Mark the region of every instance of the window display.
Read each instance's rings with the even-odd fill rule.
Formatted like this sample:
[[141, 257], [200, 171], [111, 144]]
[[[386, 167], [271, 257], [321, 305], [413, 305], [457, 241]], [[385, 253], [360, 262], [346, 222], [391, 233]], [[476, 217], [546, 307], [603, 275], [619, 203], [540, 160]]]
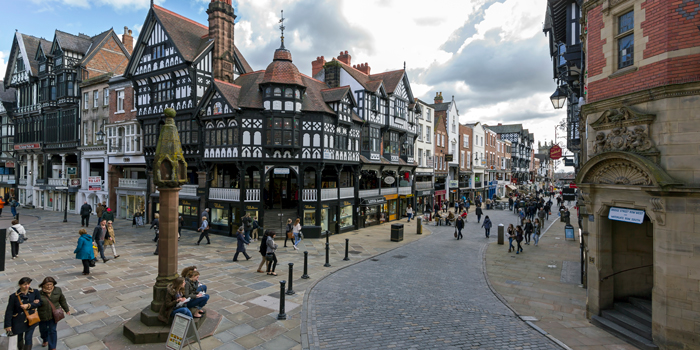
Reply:
[[316, 225], [316, 219], [315, 215], [316, 213], [315, 209], [311, 210], [304, 210], [303, 225]]
[[365, 224], [368, 225], [375, 224], [379, 223], [379, 220], [380, 206], [372, 206], [370, 207], [366, 207], [365, 212]]
[[344, 228], [348, 227], [353, 226], [353, 219], [352, 212], [353, 206], [346, 206], [340, 208], [340, 225], [341, 229]]
[[228, 226], [229, 224], [229, 210], [225, 209], [221, 209], [213, 208], [210, 210], [211, 220], [211, 224]]
[[329, 224], [329, 210], [327, 209], [322, 209], [321, 212], [321, 223], [322, 231], [324, 231], [328, 230]]

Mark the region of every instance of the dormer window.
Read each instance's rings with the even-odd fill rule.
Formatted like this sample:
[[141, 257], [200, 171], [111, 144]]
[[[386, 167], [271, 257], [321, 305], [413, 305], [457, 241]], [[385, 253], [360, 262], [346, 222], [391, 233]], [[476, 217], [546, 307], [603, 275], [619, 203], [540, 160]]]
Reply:
[[275, 88], [274, 91], [274, 96], [280, 97], [281, 95], [282, 97], [282, 92], [280, 88]]
[[20, 57], [16, 62], [16, 72], [21, 72], [25, 70], [25, 67], [24, 62]]
[[265, 95], [266, 97], [270, 97], [271, 95], [271, 88], [269, 87], [268, 86], [265, 90]]
[[300, 91], [301, 90], [297, 89], [295, 91], [295, 98], [297, 99], [301, 99], [300, 95]]
[[285, 91], [285, 98], [292, 98], [293, 96], [293, 89], [291, 88], [286, 88]]

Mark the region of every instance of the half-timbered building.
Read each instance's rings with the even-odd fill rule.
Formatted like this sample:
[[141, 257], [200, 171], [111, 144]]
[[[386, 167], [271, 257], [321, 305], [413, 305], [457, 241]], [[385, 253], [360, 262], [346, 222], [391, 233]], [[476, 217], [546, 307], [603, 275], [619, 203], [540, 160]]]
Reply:
[[0, 196], [5, 199], [15, 196], [16, 185], [14, 151], [13, 152], [14, 136], [14, 125], [11, 113], [15, 107], [16, 93], [15, 89], [5, 89], [3, 82], [0, 80]]
[[333, 89], [348, 85], [357, 104], [354, 110], [362, 123], [360, 160], [362, 165], [358, 174], [359, 184], [360, 214], [359, 223], [360, 227], [398, 219], [404, 215], [407, 205], [415, 206], [414, 187], [414, 173], [417, 165], [414, 158], [414, 149], [417, 129], [415, 116], [423, 111], [415, 101], [405, 69], [372, 74], [369, 64], [351, 65], [351, 57], [346, 50], [327, 63], [322, 55], [312, 62], [312, 73], [314, 78], [324, 82]]
[[[204, 163], [204, 148], [200, 135], [202, 126], [195, 112], [206, 91], [216, 79], [230, 83], [240, 75], [253, 71], [233, 43], [235, 15], [230, 0], [213, 0], [207, 9], [209, 27], [156, 5], [151, 7], [135, 45], [133, 54], [125, 73], [125, 78], [130, 79], [134, 86], [137, 118], [143, 130], [143, 152], [147, 164], [151, 163], [155, 152], [160, 126], [163, 122], [163, 109], [170, 108], [177, 110], [176, 122], [185, 158], [188, 164], [188, 184], [184, 185], [180, 193], [180, 212], [188, 228], [195, 228], [198, 224], [198, 214], [204, 210], [205, 200], [206, 167]], [[149, 190], [150, 198], [149, 217], [159, 210], [158, 194], [153, 185], [149, 174]]]

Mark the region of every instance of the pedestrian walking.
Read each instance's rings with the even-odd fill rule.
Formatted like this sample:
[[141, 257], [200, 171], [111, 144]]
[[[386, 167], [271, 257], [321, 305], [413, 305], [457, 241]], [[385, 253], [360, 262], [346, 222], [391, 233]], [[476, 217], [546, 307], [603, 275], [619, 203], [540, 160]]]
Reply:
[[489, 238], [490, 234], [490, 230], [492, 226], [492, 223], [489, 217], [490, 216], [485, 216], [485, 220], [483, 224], [482, 223], [482, 228], [486, 229], [485, 230], [485, 234], [486, 238]]
[[537, 215], [540, 222], [544, 222], [546, 215], [545, 209], [543, 208], [539, 210]]
[[82, 205], [80, 209], [81, 221], [81, 227], [88, 227], [89, 223], [90, 216], [92, 212], [92, 208], [88, 203], [86, 200], [83, 205]]
[[179, 240], [181, 236], [181, 232], [182, 228], [185, 224], [184, 218], [180, 215], [178, 219], [178, 240]]
[[258, 220], [258, 219], [257, 215], [256, 217], [253, 217], [251, 234], [250, 241], [256, 241], [258, 238], [258, 231], [260, 227]]
[[201, 225], [198, 231], [201, 231], [201, 233], [196, 245], [200, 245], [200, 243], [206, 236], [207, 244], [210, 244], [209, 231], [210, 227], [208, 222], [207, 217], [203, 217]]
[[242, 218], [241, 221], [243, 225], [246, 242], [247, 243], [251, 242], [250, 241], [250, 236], [252, 228], [252, 220], [249, 213], [246, 212]]
[[171, 284], [167, 286], [164, 303], [162, 304], [159, 312], [158, 319], [166, 324], [170, 324], [170, 320], [175, 314], [180, 313], [192, 317], [194, 317], [186, 305], [187, 301], [184, 296], [186, 280], [182, 277], [176, 277]]
[[[287, 240], [291, 240], [293, 244], [294, 240], [294, 237], [292, 224], [292, 220], [290, 217], [287, 221], [286, 225], [285, 236], [284, 247], [287, 247]], [[263, 238], [267, 238], [266, 237], [263, 233]], [[263, 241], [266, 239], [262, 239]]]
[[197, 310], [193, 316], [195, 318], [200, 318], [204, 312], [203, 308], [207, 303], [209, 299], [209, 295], [202, 291], [197, 290], [199, 285], [198, 281], [200, 274], [197, 270], [192, 270], [185, 279], [185, 290], [183, 296], [189, 300], [186, 305], [188, 309], [195, 309]]
[[47, 346], [51, 350], [57, 349], [57, 323], [66, 315], [70, 315], [70, 310], [65, 297], [62, 292], [61, 288], [56, 286], [58, 282], [52, 277], [46, 277], [39, 286], [40, 292], [41, 305], [38, 309], [40, 319], [39, 328], [42, 341], [42, 348]]
[[409, 204], [406, 209], [406, 214], [408, 218], [408, 221], [406, 222], [410, 222], [410, 221], [413, 215], [413, 211], [411, 205]]
[[507, 231], [508, 235], [509, 243], [509, 248], [508, 253], [512, 252], [512, 250], [516, 250], [515, 249], [513, 245], [513, 241], [515, 240], [516, 236], [515, 228], [514, 228], [513, 224], [509, 224]]
[[476, 213], [477, 219], [477, 223], [480, 223], [481, 216], [483, 215], [483, 212], [480, 206], [477, 206], [475, 213]]
[[524, 238], [524, 233], [522, 228], [519, 224], [516, 228], [516, 237], [515, 237], [517, 244], [516, 254], [518, 254], [523, 251], [522, 245], [521, 244]]
[[300, 220], [301, 219], [297, 218], [293, 226], [293, 234], [294, 238], [293, 245], [295, 250], [299, 250], [297, 246], [299, 242], [301, 239], [301, 235], [302, 225], [300, 224]]
[[17, 218], [17, 209], [19, 206], [20, 205], [18, 201], [13, 197], [11, 197], [10, 200], [10, 204], [11, 212], [13, 216], [13, 218]]
[[14, 293], [10, 294], [8, 303], [5, 314], [4, 325], [6, 332], [16, 335], [17, 349], [27, 350], [31, 350], [32, 344], [33, 333], [40, 320], [37, 309], [41, 306], [41, 299], [38, 290], [34, 290], [30, 286], [32, 279], [28, 277], [23, 277], [18, 281], [19, 289]]
[[268, 233], [266, 240], [267, 240], [266, 245], [266, 259], [268, 262], [267, 271], [267, 275], [271, 275], [276, 276], [275, 270], [277, 263], [276, 253], [277, 245], [274, 241], [276, 235], [274, 231], [270, 230]]
[[508, 202], [509, 204], [509, 210], [513, 210], [514, 201], [512, 197], [513, 196], [509, 196]]
[[464, 221], [463, 221], [461, 216], [458, 216], [455, 226], [457, 231], [457, 239], [463, 239], [462, 230], [464, 227]]
[[246, 249], [245, 237], [243, 231], [243, 229], [239, 227], [236, 234], [237, 242], [237, 248], [236, 252], [233, 257], [233, 261], [236, 262], [238, 257], [239, 253], [243, 253], [243, 254], [246, 258], [246, 260], [250, 260], [251, 257], [247, 254]]
[[104, 254], [104, 244], [105, 240], [110, 239], [108, 234], [106, 225], [107, 221], [103, 219], [95, 229], [94, 229], [92, 237], [93, 241], [97, 244], [97, 246], [100, 256], [104, 263], [110, 260], [106, 258]]
[[[270, 230], [266, 230], [263, 235], [262, 239], [260, 240], [260, 244], [259, 253], [260, 253], [262, 257], [262, 261], [261, 261], [257, 270], [258, 273], [262, 273], [266, 272], [262, 270], [264, 264], [267, 263], [266, 255], [266, 251], [267, 237]], [[288, 220], [288, 225], [291, 225], [291, 219]]]
[[152, 221], [152, 225], [151, 223], [150, 229], [155, 229], [155, 236], [153, 240], [153, 242], [157, 242], [159, 238], [159, 213], [155, 213], [154, 215], [154, 219]]
[[531, 236], [533, 232], [534, 228], [532, 222], [528, 219], [526, 219], [525, 222], [524, 226], [525, 240], [525, 244], [528, 245], [530, 244]]
[[541, 223], [539, 219], [535, 219], [533, 226], [534, 232], [533, 231], [534, 237], [533, 235], [535, 244], [533, 245], [537, 246], [541, 232], [542, 227]]
[[114, 234], [114, 229], [112, 223], [112, 221], [107, 221], [107, 231], [109, 238], [105, 239], [104, 245], [107, 246], [111, 247], [111, 249], [113, 253], [113, 258], [116, 259], [121, 255], [117, 255], [115, 244], [116, 242]]
[[98, 203], [95, 210], [98, 221], [101, 219], [103, 213], [106, 208], [106, 207], [103, 206], [102, 203]]
[[83, 275], [90, 275], [90, 267], [94, 265], [95, 256], [93, 248], [93, 241], [90, 235], [88, 235], [86, 229], [80, 229], [79, 233], [80, 236], [78, 240], [76, 249], [73, 251], [76, 255], [76, 259], [81, 260], [83, 265]]
[[114, 221], [114, 215], [111, 209], [112, 208], [106, 208], [106, 210], [102, 213], [101, 220], [108, 221]]
[[18, 220], [14, 219], [11, 223], [11, 227], [6, 230], [9, 234], [7, 239], [10, 241], [12, 259], [16, 259], [18, 257], [20, 244], [27, 240], [26, 231], [24, 227], [20, 224]]

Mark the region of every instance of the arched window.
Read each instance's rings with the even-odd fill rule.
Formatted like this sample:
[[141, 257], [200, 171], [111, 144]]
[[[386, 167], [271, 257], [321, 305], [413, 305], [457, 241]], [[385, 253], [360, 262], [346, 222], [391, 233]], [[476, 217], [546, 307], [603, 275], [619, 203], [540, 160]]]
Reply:
[[301, 90], [297, 89], [295, 91], [295, 97], [296, 99], [300, 99], [300, 91]]
[[268, 86], [265, 90], [265, 96], [267, 97], [271, 96], [271, 88], [269, 87]]
[[280, 88], [275, 88], [274, 91], [274, 96], [281, 96], [282, 94], [282, 92]]
[[288, 98], [292, 98], [293, 96], [293, 90], [290, 88], [286, 88], [285, 91], [285, 97]]

